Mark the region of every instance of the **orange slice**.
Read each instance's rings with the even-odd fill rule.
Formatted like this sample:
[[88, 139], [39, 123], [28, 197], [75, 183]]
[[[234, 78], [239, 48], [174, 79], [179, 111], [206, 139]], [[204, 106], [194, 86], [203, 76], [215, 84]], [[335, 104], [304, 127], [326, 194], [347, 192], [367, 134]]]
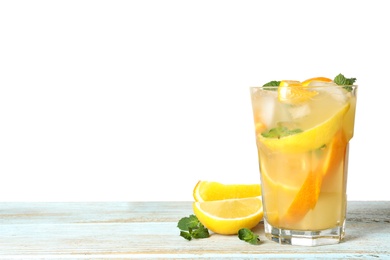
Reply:
[[302, 86], [310, 86], [311, 83], [316, 82], [332, 82], [332, 79], [324, 77], [313, 77], [315, 78], [311, 78], [306, 80], [302, 82]]
[[302, 186], [288, 209], [286, 214], [282, 219], [287, 223], [294, 223], [300, 220], [307, 214], [309, 210], [314, 208], [318, 200], [320, 192], [323, 179], [326, 176], [333, 173], [340, 164], [343, 158], [345, 151], [344, 149], [347, 141], [345, 135], [343, 131], [339, 131], [332, 140], [327, 149], [328, 150], [323, 160], [323, 163], [318, 166], [314, 171], [310, 172]]
[[259, 134], [265, 131], [267, 128], [266, 124], [264, 123], [261, 115], [260, 114], [259, 110], [253, 109], [253, 114], [255, 125], [255, 131], [258, 135]]
[[250, 229], [256, 226], [261, 220], [263, 216], [263, 209], [261, 197], [252, 197], [248, 198], [221, 200], [216, 201], [194, 202], [193, 205], [193, 209], [196, 216], [203, 225], [215, 233], [228, 235], [229, 234], [236, 234], [242, 228], [246, 228]]
[[286, 80], [284, 80], [280, 82], [278, 89], [278, 100], [283, 103], [292, 104], [298, 104], [306, 101], [312, 98], [318, 94], [318, 92], [305, 89], [300, 81]]
[[252, 197], [256, 197], [261, 195], [261, 189], [260, 184], [223, 184], [218, 182], [204, 181], [199, 181], [195, 187], [193, 191], [193, 196], [195, 200], [201, 202], [206, 201], [210, 201], [230, 199], [234, 199]]
[[306, 152], [305, 153], [289, 154], [281, 153], [276, 156], [269, 156], [273, 153], [267, 149], [262, 149], [259, 152], [260, 170], [261, 174], [262, 190], [267, 221], [274, 226], [281, 226], [281, 217], [285, 215], [287, 211], [306, 179], [310, 173], [312, 166], [311, 157], [310, 153]]

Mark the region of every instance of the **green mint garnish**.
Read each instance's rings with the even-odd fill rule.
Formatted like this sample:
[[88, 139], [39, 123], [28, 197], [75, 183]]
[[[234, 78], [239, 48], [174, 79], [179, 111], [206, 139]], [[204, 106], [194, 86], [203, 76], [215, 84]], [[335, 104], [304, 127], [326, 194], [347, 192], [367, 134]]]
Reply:
[[280, 82], [281, 81], [271, 81], [263, 85], [264, 89], [267, 90], [277, 90], [277, 88], [266, 88], [267, 86], [271, 87], [275, 87], [279, 86]]
[[346, 90], [351, 91], [352, 89], [351, 85], [352, 86], [355, 83], [356, 79], [357, 78], [347, 78], [343, 75], [341, 73], [335, 77], [333, 81], [338, 85], [342, 85]]
[[238, 231], [238, 235], [239, 239], [254, 245], [258, 245], [260, 242], [259, 235], [254, 234], [250, 229], [246, 228], [243, 228]]
[[287, 127], [279, 126], [278, 127], [270, 129], [268, 132], [265, 132], [261, 134], [263, 137], [270, 138], [278, 138], [284, 137], [295, 134], [303, 132], [304, 131], [298, 128], [294, 129], [288, 129]]
[[189, 217], [185, 217], [179, 220], [177, 227], [181, 230], [180, 235], [181, 236], [187, 240], [189, 240], [189, 241], [193, 238], [197, 239], [200, 238], [208, 238], [209, 236], [209, 232], [207, 228], [201, 223], [195, 215], [190, 215]]
[[267, 83], [262, 86], [279, 86], [280, 82], [281, 81], [271, 81]]
[[181, 236], [187, 240], [190, 241], [192, 238], [191, 234], [189, 232], [182, 231], [180, 232], [180, 236]]

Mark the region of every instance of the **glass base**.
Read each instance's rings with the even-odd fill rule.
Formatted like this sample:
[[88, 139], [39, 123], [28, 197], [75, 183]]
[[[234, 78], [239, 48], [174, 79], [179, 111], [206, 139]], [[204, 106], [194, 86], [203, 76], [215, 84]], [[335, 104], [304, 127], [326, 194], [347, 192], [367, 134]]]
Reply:
[[276, 228], [272, 226], [264, 219], [265, 236], [272, 241], [276, 242], [280, 244], [296, 245], [303, 246], [315, 246], [337, 244], [341, 242], [344, 237], [345, 233], [345, 221], [340, 225], [330, 229], [322, 230], [318, 231], [292, 230], [282, 229]]

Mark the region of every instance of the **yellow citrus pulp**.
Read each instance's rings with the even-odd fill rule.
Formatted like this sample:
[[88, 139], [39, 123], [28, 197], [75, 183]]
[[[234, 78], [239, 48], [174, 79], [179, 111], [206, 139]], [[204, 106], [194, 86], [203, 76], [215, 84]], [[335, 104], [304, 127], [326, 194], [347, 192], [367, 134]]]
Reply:
[[261, 220], [263, 216], [263, 210], [261, 197], [248, 197], [250, 198], [231, 199], [211, 201], [195, 202], [193, 204], [194, 213], [202, 224], [213, 232], [226, 235], [235, 234], [242, 228], [246, 228], [251, 229], [257, 225]]

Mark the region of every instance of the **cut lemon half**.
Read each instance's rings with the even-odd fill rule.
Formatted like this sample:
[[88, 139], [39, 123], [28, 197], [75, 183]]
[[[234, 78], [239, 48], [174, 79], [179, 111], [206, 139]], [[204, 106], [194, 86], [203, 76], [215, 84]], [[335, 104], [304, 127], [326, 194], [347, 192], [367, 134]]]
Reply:
[[259, 223], [263, 217], [263, 209], [261, 197], [252, 197], [248, 198], [221, 200], [216, 201], [194, 202], [193, 205], [193, 209], [195, 214], [201, 223], [210, 230], [216, 233], [226, 235], [233, 234], [237, 234], [241, 228], [246, 228], [251, 229]]
[[206, 181], [199, 181], [196, 185], [193, 191], [193, 196], [196, 201], [210, 201], [230, 199], [234, 199], [252, 197], [256, 197], [261, 195], [261, 189], [260, 184], [223, 184], [218, 182]]
[[277, 151], [289, 153], [298, 153], [307, 151], [317, 149], [323, 145], [329, 143], [332, 138], [340, 128], [340, 126], [343, 122], [342, 120], [344, 116], [350, 108], [350, 103], [346, 103], [336, 114], [324, 122], [312, 128], [297, 134], [291, 135], [285, 137], [277, 138], [268, 138], [261, 135], [257, 135], [260, 142], [273, 151]]
[[305, 89], [300, 81], [290, 80], [284, 80], [280, 82], [278, 89], [278, 100], [283, 103], [292, 104], [298, 104], [306, 101], [312, 98], [318, 94], [318, 92]]

